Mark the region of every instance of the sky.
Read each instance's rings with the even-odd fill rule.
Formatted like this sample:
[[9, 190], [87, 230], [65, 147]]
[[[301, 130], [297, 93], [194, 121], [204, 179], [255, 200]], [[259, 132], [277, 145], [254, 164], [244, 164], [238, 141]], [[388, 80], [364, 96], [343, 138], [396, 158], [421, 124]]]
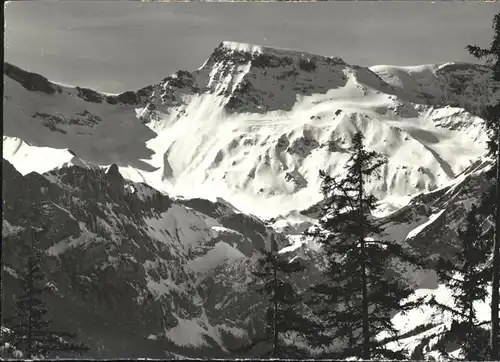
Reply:
[[472, 2], [334, 2], [302, 3], [155, 3], [95, 1], [65, 2], [17, 1], [5, 5], [5, 60], [28, 70], [39, 73], [54, 81], [114, 93], [137, 89], [157, 82], [180, 69], [191, 71], [199, 68], [221, 41], [226, 40], [295, 49], [328, 56], [339, 56], [349, 63], [367, 66], [380, 64], [411, 65], [474, 60], [463, 47], [468, 44], [489, 45], [493, 34], [491, 25], [494, 14], [500, 11], [500, 3]]

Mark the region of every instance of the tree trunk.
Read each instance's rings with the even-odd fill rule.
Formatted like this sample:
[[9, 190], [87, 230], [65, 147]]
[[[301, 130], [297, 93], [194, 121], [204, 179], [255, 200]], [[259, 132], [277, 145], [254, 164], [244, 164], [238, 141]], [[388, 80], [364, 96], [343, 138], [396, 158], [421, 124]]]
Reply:
[[278, 338], [277, 317], [277, 290], [278, 286], [277, 269], [277, 261], [278, 260], [274, 259], [274, 271], [273, 269], [274, 275], [274, 288], [273, 309], [273, 352], [271, 356], [276, 357], [277, 353], [278, 343]]
[[[474, 296], [472, 292], [472, 286], [470, 282], [474, 271], [474, 267], [470, 261], [466, 259], [464, 262], [464, 272], [462, 288], [463, 292], [468, 296], [467, 301], [467, 312], [468, 316], [467, 320], [468, 326], [468, 332], [472, 333], [474, 326], [474, 322], [475, 316], [473, 303], [474, 301]], [[468, 240], [464, 240], [464, 251], [465, 255], [470, 255], [471, 243], [477, 241]]]
[[363, 353], [362, 358], [366, 360], [370, 359], [370, 348], [369, 341], [370, 343], [369, 326], [369, 308], [367, 286], [367, 279], [365, 247], [364, 219], [363, 200], [363, 181], [362, 166], [360, 163], [359, 168], [359, 188], [358, 192], [359, 202], [359, 211], [360, 249], [362, 261], [361, 263], [362, 275], [362, 298], [363, 320], [362, 326], [363, 332]]
[[[467, 349], [465, 352], [465, 359], [477, 358], [477, 356], [472, 356], [472, 350], [475, 350], [477, 344], [475, 338], [476, 337], [475, 330], [475, 317], [474, 304], [473, 306], [474, 301], [474, 297], [472, 292], [469, 288], [464, 292], [468, 293], [469, 298], [468, 303], [468, 331], [467, 329], [468, 337], [468, 344]], [[473, 266], [468, 263], [467, 269], [468, 277], [467, 281], [470, 281], [470, 278], [473, 272]], [[466, 251], [467, 254], [467, 248]]]
[[30, 255], [30, 259], [28, 261], [27, 282], [28, 286], [27, 291], [28, 304], [27, 327], [27, 350], [28, 358], [33, 358], [33, 342], [32, 338], [33, 332], [32, 328], [33, 314], [32, 316], [33, 308], [32, 302], [33, 292], [33, 261]]
[[499, 128], [497, 138], [497, 159], [496, 166], [497, 164], [496, 181], [496, 213], [495, 234], [493, 248], [493, 261], [492, 284], [491, 315], [491, 333], [490, 337], [491, 353], [491, 357], [494, 361], [500, 359], [499, 350], [499, 310], [500, 306], [499, 302], [500, 274], [500, 200], [500, 130]]

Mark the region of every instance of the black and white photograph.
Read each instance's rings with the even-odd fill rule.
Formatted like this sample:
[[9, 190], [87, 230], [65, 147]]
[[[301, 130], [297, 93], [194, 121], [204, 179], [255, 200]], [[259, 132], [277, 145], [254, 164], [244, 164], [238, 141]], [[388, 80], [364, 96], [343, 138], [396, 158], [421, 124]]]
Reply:
[[20, 0], [4, 2], [1, 293], [0, 358], [10, 360], [79, 359], [211, 359], [500, 361], [500, 3], [496, 1], [163, 1]]

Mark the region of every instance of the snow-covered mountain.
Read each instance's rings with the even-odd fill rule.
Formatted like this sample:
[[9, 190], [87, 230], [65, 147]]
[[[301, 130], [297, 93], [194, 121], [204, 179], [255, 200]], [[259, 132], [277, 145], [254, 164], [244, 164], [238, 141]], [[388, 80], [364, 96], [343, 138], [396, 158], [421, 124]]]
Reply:
[[[23, 176], [8, 161], [3, 160], [4, 203], [2, 231], [4, 288], [10, 292], [4, 294], [4, 309], [11, 311], [16, 294], [21, 245], [27, 225], [35, 227], [37, 245], [48, 254], [46, 269], [53, 291], [50, 310], [57, 326], [74, 331], [92, 347], [103, 346], [91, 352], [100, 357], [141, 357], [147, 350], [150, 356], [165, 357], [165, 349], [173, 352], [188, 348], [190, 355], [213, 353], [223, 354], [228, 346], [234, 347], [246, 341], [257, 313], [251, 313], [258, 303], [244, 284], [248, 266], [261, 248], [269, 249], [273, 240], [284, 243], [273, 230], [255, 218], [239, 213], [225, 203], [202, 200], [173, 200], [143, 183], [134, 183], [123, 179], [115, 164], [108, 169], [68, 166], [44, 174], [32, 173]], [[239, 310], [233, 304], [236, 298]], [[241, 285], [236, 284], [242, 276]]]
[[404, 67], [377, 66], [370, 69], [348, 65], [340, 59], [262, 47], [224, 42], [217, 48], [201, 68], [193, 72], [180, 71], [155, 85], [119, 95], [105, 95], [86, 89], [56, 85], [36, 75], [28, 75], [11, 65], [6, 66], [4, 110], [5, 117], [4, 136], [19, 138], [7, 140], [6, 156], [17, 168], [16, 155], [27, 160], [42, 154], [37, 147], [29, 151], [28, 146], [49, 147], [60, 151], [51, 151], [51, 164], [29, 161], [29, 164], [50, 169], [71, 159], [66, 149], [70, 149], [78, 159], [100, 165], [116, 164], [126, 178], [147, 183], [172, 195], [222, 197], [244, 211], [263, 217], [271, 217], [306, 208], [320, 200], [318, 169], [325, 168], [336, 174], [342, 171], [352, 134], [358, 130], [366, 132], [368, 146], [387, 156], [390, 160], [380, 180], [371, 182], [369, 188], [384, 200], [385, 209], [394, 210], [404, 205], [412, 194], [443, 186], [485, 153], [485, 134], [477, 115], [486, 94], [493, 94], [494, 86], [488, 79], [490, 71], [484, 66], [452, 63], [438, 66]]
[[[300, 239], [300, 232], [314, 222], [320, 197], [318, 169], [326, 169], [334, 176], [342, 173], [354, 132], [364, 131], [367, 146], [390, 159], [378, 178], [369, 181], [367, 188], [382, 200], [379, 212], [389, 238], [405, 240], [432, 262], [435, 255], [452, 255], [457, 227], [462, 223], [467, 209], [487, 185], [483, 175], [491, 166], [486, 156], [486, 136], [480, 116], [488, 100], [498, 97], [499, 84], [491, 82], [491, 70], [486, 66], [458, 63], [412, 67], [377, 66], [366, 68], [350, 65], [338, 58], [223, 41], [196, 72], [181, 71], [141, 90], [112, 95], [56, 83], [5, 62], [4, 67], [4, 207], [3, 236], [6, 287], [16, 291], [17, 245], [28, 222], [41, 229], [39, 238], [50, 257], [47, 269], [55, 287], [53, 303], [57, 308], [56, 322], [78, 329], [81, 336], [95, 346], [96, 356], [165, 356], [164, 351], [190, 355], [218, 355], [247, 341], [260, 325], [260, 299], [245, 287], [258, 250], [275, 240], [281, 251], [310, 261], [306, 284], [317, 272], [315, 244]], [[415, 273], [407, 278], [418, 287], [429, 287], [429, 274]]]

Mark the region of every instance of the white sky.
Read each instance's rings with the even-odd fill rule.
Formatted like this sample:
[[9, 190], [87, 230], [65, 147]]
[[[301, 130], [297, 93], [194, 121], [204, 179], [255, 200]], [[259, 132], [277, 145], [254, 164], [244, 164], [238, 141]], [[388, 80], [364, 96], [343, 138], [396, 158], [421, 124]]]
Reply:
[[7, 4], [5, 11], [5, 60], [59, 82], [88, 87], [108, 92], [131, 90], [156, 82], [179, 69], [192, 70], [198, 68], [222, 40], [238, 41], [296, 49], [319, 54], [339, 56], [349, 63], [364, 65], [386, 64], [411, 65], [472, 59], [463, 48], [472, 42], [487, 47], [492, 39], [491, 21], [495, 13], [500, 12], [500, 4], [479, 2], [331, 2], [307, 3], [152, 3], [97, 1], [66, 2], [18, 1]]

